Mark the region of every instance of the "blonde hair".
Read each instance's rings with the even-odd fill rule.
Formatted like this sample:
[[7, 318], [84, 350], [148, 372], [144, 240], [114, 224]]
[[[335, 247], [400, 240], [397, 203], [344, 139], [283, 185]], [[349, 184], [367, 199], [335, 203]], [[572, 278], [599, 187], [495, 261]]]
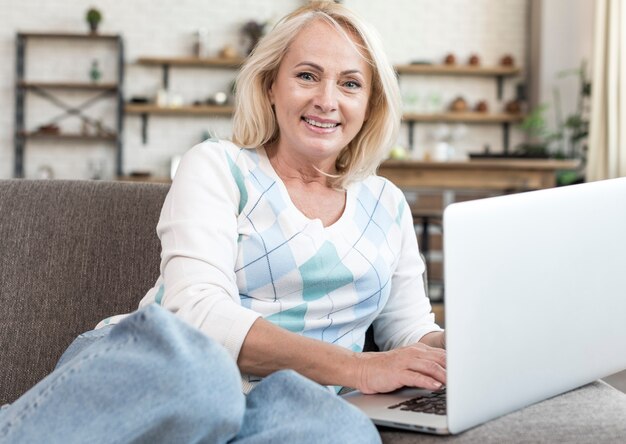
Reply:
[[354, 43], [372, 69], [372, 85], [368, 106], [368, 117], [358, 134], [341, 152], [336, 161], [337, 175], [328, 175], [331, 186], [342, 188], [351, 182], [372, 175], [397, 139], [401, 117], [401, 106], [399, 88], [394, 70], [387, 58], [377, 32], [348, 9], [334, 2], [314, 1], [284, 17], [258, 44], [244, 64], [237, 78], [233, 130], [233, 142], [245, 148], [255, 148], [279, 140], [279, 130], [269, 97], [270, 88], [276, 77], [280, 65], [286, 52], [298, 33], [308, 24], [315, 20], [325, 20], [345, 35], [355, 36], [358, 42]]

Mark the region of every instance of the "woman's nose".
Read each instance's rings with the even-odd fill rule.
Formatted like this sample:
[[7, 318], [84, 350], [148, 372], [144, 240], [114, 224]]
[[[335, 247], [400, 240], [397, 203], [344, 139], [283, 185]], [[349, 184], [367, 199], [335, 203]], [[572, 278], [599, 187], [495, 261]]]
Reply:
[[338, 106], [337, 101], [337, 84], [333, 81], [327, 80], [319, 83], [319, 87], [317, 89], [317, 93], [315, 97], [315, 102], [314, 104], [316, 108], [323, 112], [331, 112], [336, 110]]

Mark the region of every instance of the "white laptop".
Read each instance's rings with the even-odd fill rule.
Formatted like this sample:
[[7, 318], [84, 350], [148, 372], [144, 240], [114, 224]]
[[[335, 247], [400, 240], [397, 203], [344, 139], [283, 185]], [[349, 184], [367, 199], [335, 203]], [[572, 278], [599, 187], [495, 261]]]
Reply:
[[406, 410], [428, 401], [418, 400], [399, 406], [402, 402], [430, 392], [408, 388], [391, 394], [364, 395], [356, 391], [345, 395], [345, 399], [364, 410], [376, 424], [438, 434], [458, 433], [502, 415], [575, 388], [626, 368], [626, 178], [616, 179], [453, 204], [444, 211], [444, 252], [447, 359], [447, 404], [445, 413], [430, 406], [430, 414]]

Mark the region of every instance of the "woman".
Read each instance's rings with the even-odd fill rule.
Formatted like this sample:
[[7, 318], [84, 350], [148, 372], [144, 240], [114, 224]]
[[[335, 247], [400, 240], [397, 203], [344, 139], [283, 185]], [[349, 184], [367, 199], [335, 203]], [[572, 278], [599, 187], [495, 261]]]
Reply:
[[[238, 78], [233, 142], [210, 140], [190, 150], [184, 158], [164, 204], [157, 230], [162, 242], [161, 277], [141, 302], [138, 313], [107, 318], [96, 330], [79, 337], [62, 358], [56, 371], [3, 413], [0, 424], [7, 437], [37, 437], [15, 422], [20, 415], [44, 425], [53, 399], [70, 412], [77, 440], [105, 436], [110, 440], [208, 441], [378, 442], [376, 430], [362, 414], [321, 386], [357, 388], [366, 393], [387, 392], [407, 385], [436, 389], [446, 382], [443, 332], [434, 322], [420, 276], [423, 271], [410, 215], [403, 194], [387, 180], [374, 176], [375, 169], [397, 136], [400, 116], [396, 78], [374, 33], [347, 9], [333, 3], [312, 3], [285, 17], [251, 54]], [[383, 352], [361, 354], [366, 330], [373, 322], [376, 342]], [[118, 424], [105, 409], [117, 403], [125, 420]], [[90, 395], [77, 396], [67, 380]]]

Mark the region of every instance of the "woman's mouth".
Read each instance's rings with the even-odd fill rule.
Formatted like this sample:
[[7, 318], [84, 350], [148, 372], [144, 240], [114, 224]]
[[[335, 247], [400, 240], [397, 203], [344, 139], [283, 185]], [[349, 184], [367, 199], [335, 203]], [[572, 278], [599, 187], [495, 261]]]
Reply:
[[327, 121], [322, 121], [316, 120], [312, 118], [303, 116], [302, 119], [303, 120], [308, 124], [315, 127], [325, 129], [331, 129], [336, 127], [340, 125], [339, 122]]

